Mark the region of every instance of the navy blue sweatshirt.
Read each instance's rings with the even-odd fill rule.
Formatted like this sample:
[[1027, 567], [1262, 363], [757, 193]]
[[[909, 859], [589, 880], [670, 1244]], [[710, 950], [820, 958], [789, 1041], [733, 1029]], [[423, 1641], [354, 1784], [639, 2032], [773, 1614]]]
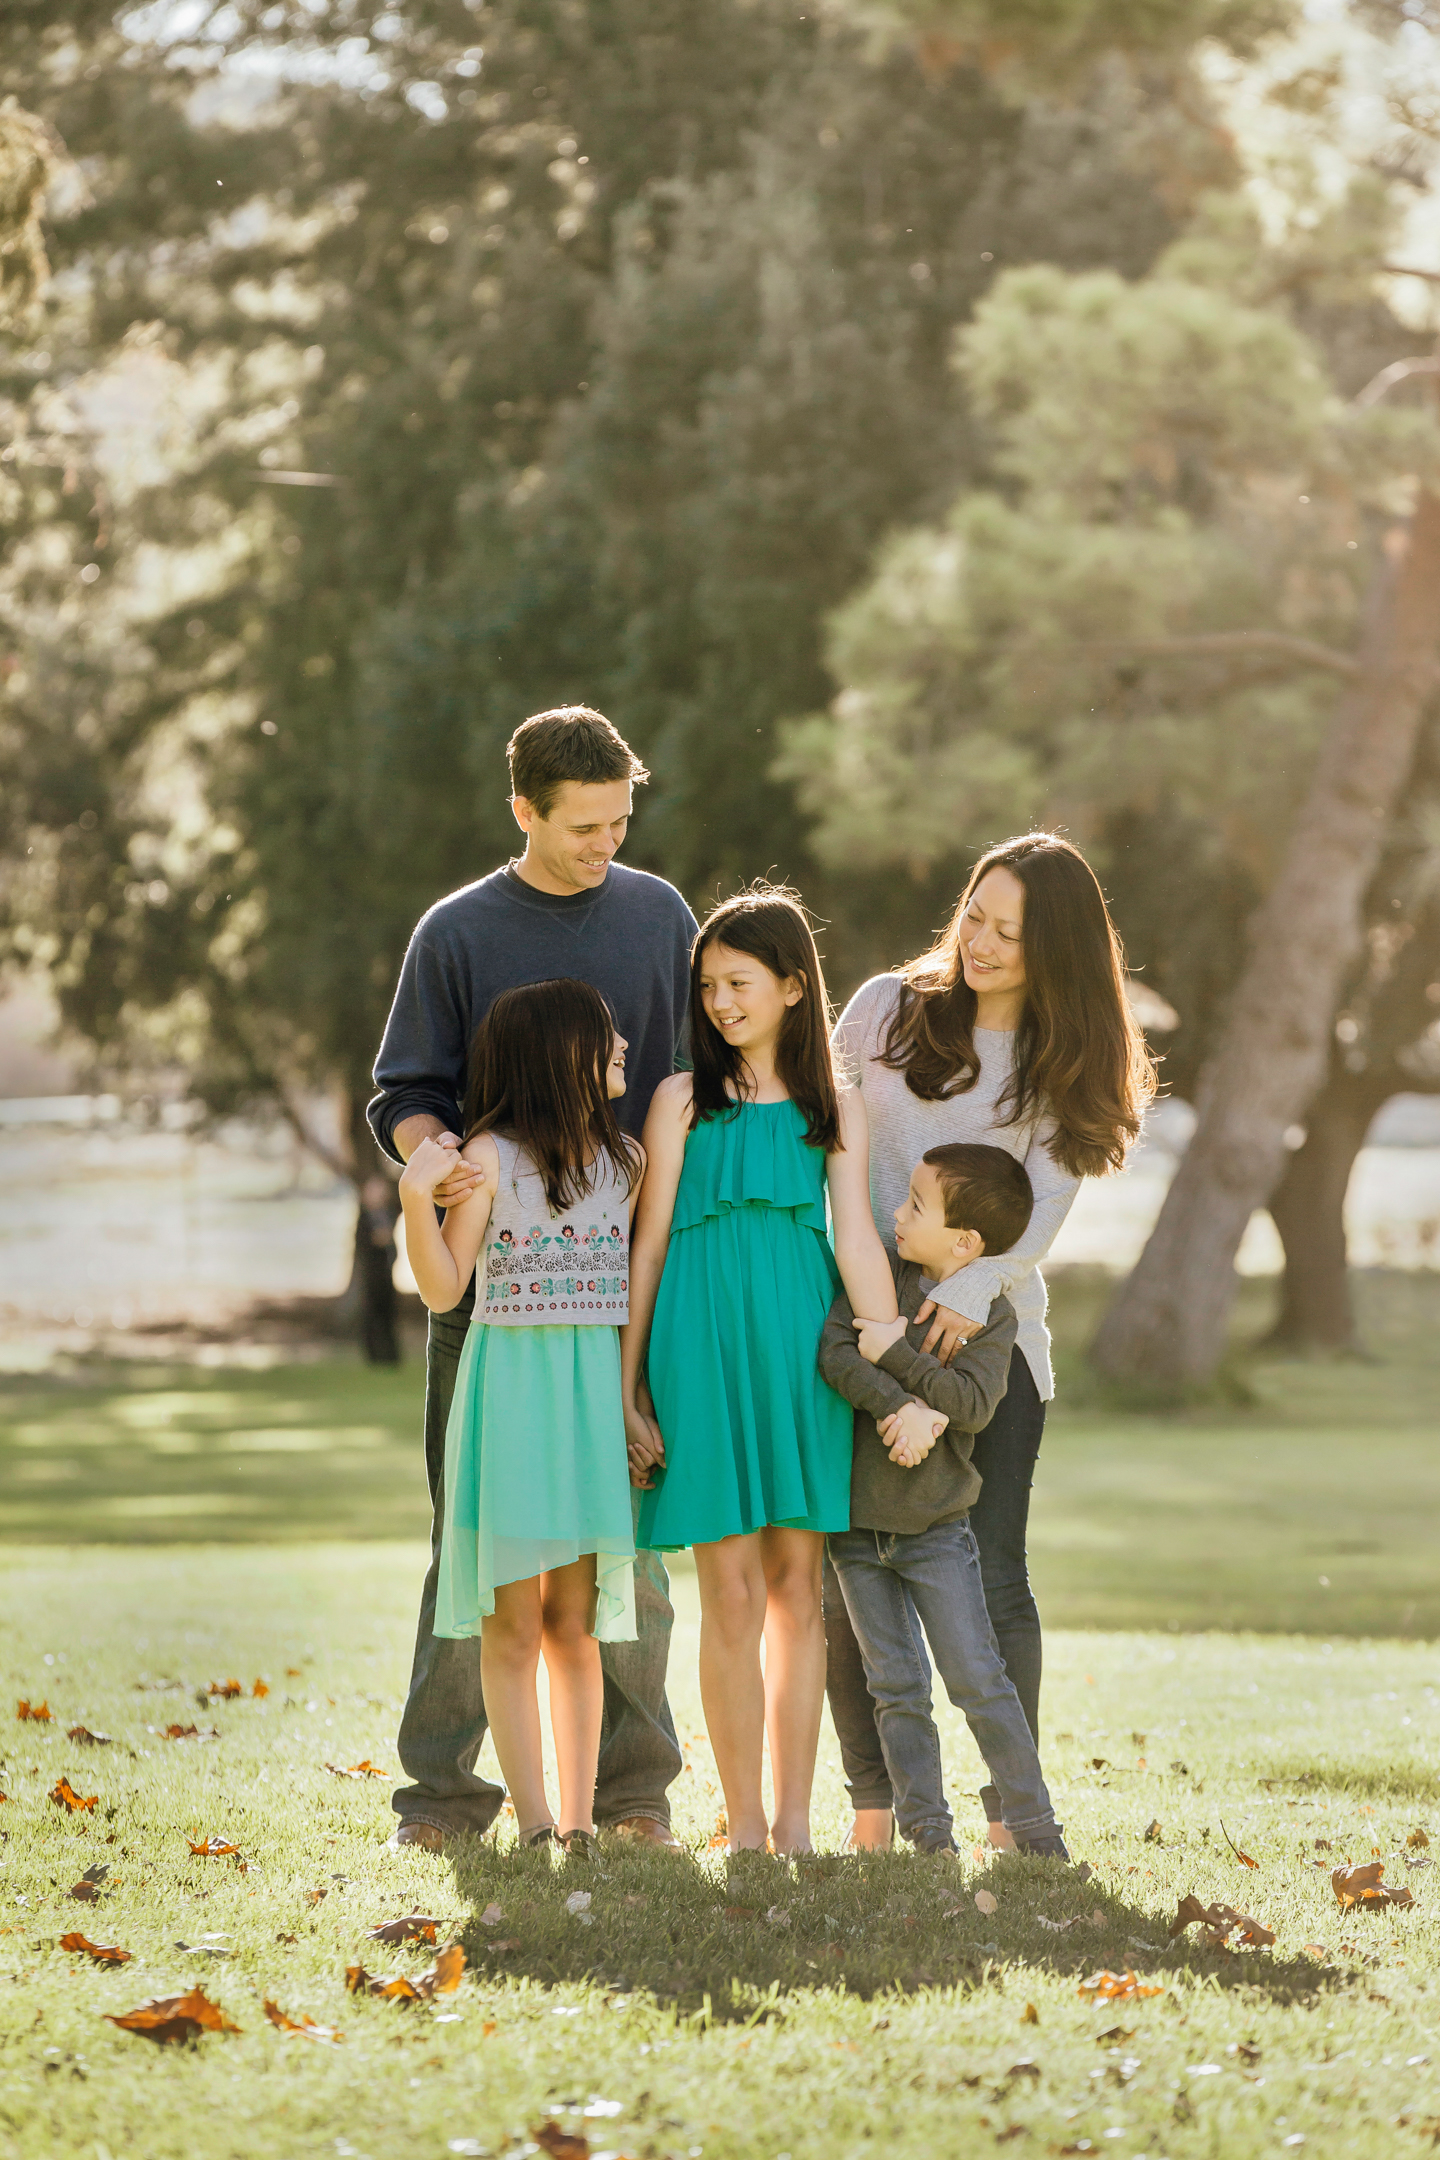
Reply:
[[622, 1127], [639, 1136], [657, 1084], [673, 1071], [684, 1044], [689, 982], [689, 949], [698, 925], [680, 894], [663, 879], [613, 862], [595, 890], [560, 897], [535, 890], [507, 866], [439, 901], [423, 917], [412, 935], [373, 1073], [378, 1092], [368, 1106], [369, 1121], [379, 1145], [398, 1161], [393, 1128], [409, 1116], [426, 1112], [458, 1132], [473, 1037], [495, 997], [507, 989], [561, 976], [587, 981], [605, 997], [628, 1044], [626, 1095], [615, 1105]]

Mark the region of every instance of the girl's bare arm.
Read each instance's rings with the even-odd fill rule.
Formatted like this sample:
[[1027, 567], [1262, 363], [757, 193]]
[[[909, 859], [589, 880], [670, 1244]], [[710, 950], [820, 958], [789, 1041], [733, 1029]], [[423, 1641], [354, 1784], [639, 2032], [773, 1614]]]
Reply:
[[842, 1091], [839, 1100], [842, 1148], [826, 1157], [837, 1266], [855, 1314], [870, 1321], [894, 1321], [899, 1315], [890, 1263], [875, 1228], [870, 1203], [868, 1176], [868, 1124], [863, 1098], [857, 1090]]
[[635, 1213], [630, 1256], [629, 1320], [621, 1329], [622, 1390], [633, 1483], [648, 1486], [651, 1468], [664, 1460], [663, 1438], [650, 1410], [642, 1405], [642, 1373], [660, 1280], [663, 1270], [690, 1119], [691, 1083], [688, 1074], [677, 1074], [662, 1082], [653, 1099], [644, 1132], [646, 1167]]
[[492, 1136], [482, 1133], [466, 1144], [460, 1155], [477, 1171], [478, 1181], [470, 1195], [447, 1211], [442, 1225], [436, 1218], [434, 1193], [452, 1174], [456, 1164], [456, 1152], [426, 1137], [412, 1153], [398, 1185], [406, 1227], [406, 1254], [423, 1302], [432, 1312], [450, 1311], [458, 1303], [472, 1276], [498, 1185], [499, 1154]]

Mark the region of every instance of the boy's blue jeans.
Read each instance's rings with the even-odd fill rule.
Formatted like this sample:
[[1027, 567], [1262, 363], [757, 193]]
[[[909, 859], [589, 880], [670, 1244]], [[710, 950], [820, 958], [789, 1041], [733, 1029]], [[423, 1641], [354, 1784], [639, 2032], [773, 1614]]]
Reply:
[[[423, 1589], [411, 1681], [399, 1731], [399, 1759], [412, 1782], [395, 1790], [391, 1805], [403, 1822], [427, 1823], [447, 1833], [483, 1834], [494, 1820], [504, 1799], [504, 1788], [475, 1774], [475, 1764], [488, 1727], [481, 1684], [480, 1639], [436, 1639], [433, 1629], [443, 1506], [444, 1437], [473, 1302], [468, 1297], [461, 1308], [430, 1316], [425, 1409], [426, 1462], [434, 1510], [431, 1558]], [[683, 1764], [664, 1688], [673, 1613], [664, 1566], [656, 1554], [641, 1553], [635, 1567], [637, 1641], [600, 1645], [605, 1701], [594, 1808], [597, 1825], [645, 1816], [669, 1826], [668, 1788]]]
[[931, 1655], [950, 1700], [962, 1710], [1001, 1797], [1004, 1821], [1018, 1842], [1058, 1834], [1033, 1737], [998, 1648], [985, 1603], [977, 1542], [964, 1518], [912, 1535], [858, 1529], [830, 1536], [827, 1543], [864, 1663], [901, 1834], [921, 1848], [944, 1846], [953, 1838], [953, 1818], [944, 1794], [939, 1735], [931, 1714]]

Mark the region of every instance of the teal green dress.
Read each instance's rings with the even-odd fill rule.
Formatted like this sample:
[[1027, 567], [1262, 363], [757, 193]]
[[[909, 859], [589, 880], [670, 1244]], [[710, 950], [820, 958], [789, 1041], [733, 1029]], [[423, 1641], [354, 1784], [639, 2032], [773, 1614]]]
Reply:
[[475, 1312], [462, 1352], [447, 1429], [441, 1543], [433, 1634], [441, 1638], [476, 1637], [494, 1608], [495, 1586], [528, 1579], [594, 1554], [597, 1598], [590, 1631], [601, 1641], [635, 1640], [633, 1513], [621, 1397], [618, 1327], [628, 1313], [628, 1187], [609, 1166], [597, 1166], [595, 1188], [562, 1214], [550, 1209], [539, 1174], [513, 1141], [496, 1134], [502, 1172], [477, 1270]]
[[650, 1339], [648, 1376], [666, 1452], [666, 1466], [642, 1500], [636, 1540], [643, 1549], [672, 1550], [778, 1525], [831, 1533], [849, 1528], [853, 1411], [818, 1374], [820, 1332], [840, 1283], [827, 1232], [824, 1152], [805, 1143], [805, 1119], [793, 1103], [747, 1104], [701, 1123], [689, 1134]]

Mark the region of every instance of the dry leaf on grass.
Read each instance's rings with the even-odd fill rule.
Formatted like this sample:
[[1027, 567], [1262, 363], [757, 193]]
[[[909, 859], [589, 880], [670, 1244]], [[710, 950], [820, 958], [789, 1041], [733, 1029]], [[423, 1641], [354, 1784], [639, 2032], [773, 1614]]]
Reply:
[[1136, 2028], [1127, 2028], [1117, 2025], [1108, 2028], [1096, 2035], [1096, 2044], [1101, 2045], [1123, 2043], [1135, 2037]]
[[105, 1746], [113, 1744], [111, 1736], [95, 1732], [81, 1723], [68, 1728], [67, 1739], [73, 1743], [82, 1745]]
[[107, 2015], [106, 2020], [121, 2029], [136, 2033], [158, 2043], [183, 2042], [198, 2038], [204, 2031], [239, 2032], [242, 2028], [227, 2017], [221, 2008], [210, 2000], [199, 1987], [185, 1994], [164, 1998], [151, 1998], [124, 2015]]
[[1064, 1921], [1056, 1921], [1044, 1915], [1037, 1915], [1038, 1924], [1047, 1931], [1061, 1933], [1086, 1924], [1084, 1915], [1076, 1915]]
[[1222, 1820], [1219, 1825], [1227, 1843], [1239, 1862], [1246, 1867], [1257, 1870], [1260, 1864], [1233, 1842]]
[[48, 1797], [53, 1804], [63, 1807], [68, 1813], [81, 1812], [93, 1812], [97, 1805], [98, 1795], [83, 1797], [75, 1793], [67, 1778], [62, 1776], [52, 1789]]
[[122, 1964], [131, 1960], [132, 1953], [116, 1945], [102, 1945], [91, 1942], [81, 1931], [71, 1931], [60, 1937], [60, 1947], [66, 1950], [85, 1953], [98, 1962], [112, 1964]]
[[229, 1678], [223, 1681], [211, 1681], [205, 1691], [208, 1697], [215, 1699], [230, 1700], [241, 1696], [244, 1692], [241, 1682], [236, 1678]]
[[273, 2000], [266, 1998], [263, 2003], [263, 2011], [270, 2023], [286, 2037], [299, 2036], [318, 2043], [337, 2045], [343, 2043], [343, 2034], [336, 2028], [323, 2026], [308, 2018], [293, 2019], [283, 2012]]
[[282, 1945], [294, 1945], [298, 1940], [298, 1935], [281, 1931], [275, 1935], [276, 1943]]
[[1343, 1910], [1354, 1908], [1374, 1910], [1389, 1906], [1411, 1906], [1415, 1901], [1409, 1887], [1393, 1888], [1382, 1883], [1384, 1868], [1383, 1862], [1375, 1861], [1361, 1866], [1334, 1869], [1331, 1876], [1332, 1885], [1338, 1902]]
[[457, 1943], [448, 1946], [439, 1952], [431, 1968], [412, 1979], [405, 1976], [383, 1977], [369, 1975], [359, 1963], [346, 1968], [345, 1981], [347, 1992], [372, 1995], [380, 1999], [407, 2003], [428, 2000], [439, 1994], [453, 1993], [460, 1986], [465, 1965], [465, 1954], [462, 1946]]
[[1408, 1834], [1406, 1840], [1407, 1848], [1414, 1850], [1427, 1848], [1430, 1843], [1429, 1837], [1423, 1828], [1417, 1827]]
[[251, 1693], [253, 1698], [262, 1699], [268, 1696], [271, 1691], [269, 1686], [262, 1678], [258, 1677], [253, 1682]]
[[1161, 1825], [1158, 1819], [1152, 1819], [1146, 1828], [1143, 1837], [1143, 1841], [1161, 1843], [1163, 1834]]
[[80, 1880], [73, 1885], [66, 1894], [75, 1901], [94, 1902], [98, 1900], [101, 1886], [110, 1873], [108, 1865], [96, 1864], [85, 1871]]
[[1038, 2026], [1040, 2021], [1036, 2005], [1027, 2001], [1021, 2015], [1021, 2022], [1028, 2025]]
[[374, 1764], [367, 1758], [352, 1767], [342, 1767], [327, 1763], [323, 1766], [329, 1773], [338, 1777], [362, 1780], [368, 1777], [376, 1777], [383, 1778], [389, 1775], [388, 1771]]
[[305, 1893], [309, 1902], [315, 1907], [322, 1902], [328, 1894], [326, 1886], [316, 1886]]
[[1143, 1984], [1132, 1970], [1127, 1968], [1122, 1974], [1102, 1969], [1080, 1983], [1078, 1991], [1082, 1999], [1097, 2003], [1136, 1998], [1157, 1996], [1164, 1992], [1163, 1986]]
[[1237, 1931], [1242, 1944], [1248, 1946], [1269, 1946], [1276, 1941], [1276, 1933], [1257, 1920], [1224, 1903], [1213, 1903], [1205, 1907], [1194, 1895], [1186, 1895], [1179, 1902], [1175, 1919], [1171, 1922], [1168, 1932], [1171, 1940], [1182, 1934], [1187, 1927], [1198, 1923], [1203, 1927], [1210, 1947], [1223, 1948], [1230, 1933]]
[[490, 1902], [479, 1917], [480, 1924], [485, 1927], [494, 1927], [503, 1923], [505, 1916], [503, 1909], [495, 1902]]
[[240, 1858], [239, 1848], [232, 1842], [222, 1837], [211, 1835], [199, 1842], [186, 1838], [190, 1851], [193, 1856], [218, 1858], [227, 1857]]
[[588, 2160], [590, 2149], [588, 2141], [583, 2135], [566, 2131], [552, 2120], [532, 2130], [531, 2136], [534, 2143], [553, 2160]]
[[47, 1700], [34, 1705], [25, 1699], [19, 1699], [17, 1706], [17, 1721], [52, 1722], [52, 1716]]
[[368, 1930], [367, 1939], [383, 1943], [396, 1943], [414, 1940], [430, 1945], [435, 1943], [437, 1928], [448, 1924], [431, 1916], [411, 1913]]
[[998, 1902], [993, 1893], [982, 1889], [974, 1894], [974, 1904], [977, 1910], [987, 1916], [994, 1914], [998, 1908]]
[[729, 1838], [727, 1811], [723, 1808], [717, 1812], [713, 1829], [707, 1844], [707, 1850], [720, 1850], [728, 1848]]
[[182, 1741], [188, 1739], [203, 1740], [220, 1738], [219, 1731], [215, 1727], [200, 1728], [193, 1724], [172, 1723], [163, 1729], [152, 1727], [146, 1729], [169, 1741]]

